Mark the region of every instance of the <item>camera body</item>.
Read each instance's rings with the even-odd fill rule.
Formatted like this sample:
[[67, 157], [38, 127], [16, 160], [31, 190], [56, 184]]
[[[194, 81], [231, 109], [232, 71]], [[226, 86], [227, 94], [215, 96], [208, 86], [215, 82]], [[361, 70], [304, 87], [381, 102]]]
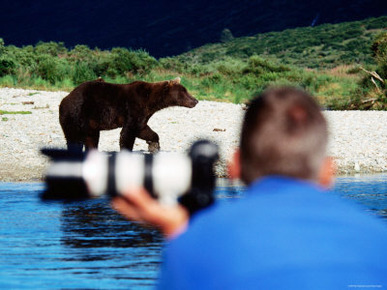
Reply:
[[41, 152], [52, 160], [45, 175], [46, 190], [42, 193], [42, 199], [46, 200], [51, 199], [69, 200], [82, 199], [104, 196], [113, 197], [133, 188], [145, 187], [151, 195], [165, 205], [173, 205], [178, 202], [187, 208], [191, 214], [212, 204], [214, 200], [213, 193], [215, 186], [214, 164], [219, 158], [217, 145], [205, 140], [201, 140], [194, 143], [190, 148], [187, 154], [161, 152], [153, 155], [149, 154], [136, 153], [124, 150], [120, 152], [105, 153], [94, 150], [85, 153], [73, 152], [67, 150], [53, 149], [42, 149]]

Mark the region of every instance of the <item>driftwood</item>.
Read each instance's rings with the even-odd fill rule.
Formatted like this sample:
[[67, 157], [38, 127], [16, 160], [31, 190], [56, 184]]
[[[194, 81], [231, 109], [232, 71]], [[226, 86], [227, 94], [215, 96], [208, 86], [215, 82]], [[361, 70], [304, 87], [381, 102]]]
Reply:
[[360, 102], [363, 104], [370, 102], [374, 102], [379, 99], [376, 98], [370, 98], [372, 99], [367, 99]]
[[371, 80], [372, 82], [375, 86], [379, 94], [380, 93], [381, 95], [382, 91], [379, 87], [374, 78], [375, 78], [381, 82], [384, 83], [385, 81], [374, 71], [369, 71], [365, 69], [362, 67], [360, 67], [363, 71], [371, 75]]
[[362, 100], [361, 103], [363, 107], [363, 109], [368, 109], [372, 108], [375, 104], [379, 104], [379, 103], [381, 100], [383, 93], [383, 89], [378, 84], [376, 80], [380, 81], [382, 85], [382, 87], [385, 82], [385, 81], [379, 74], [374, 71], [369, 71], [365, 69], [362, 67], [359, 68], [372, 77], [369, 78], [374, 85], [378, 94], [380, 94], [380, 97], [365, 99], [367, 100]]
[[372, 76], [371, 79], [375, 85], [375, 79], [374, 81], [373, 77], [377, 79], [383, 83], [386, 82], [374, 71], [369, 71], [365, 69], [362, 67], [360, 67], [363, 71], [371, 75]]

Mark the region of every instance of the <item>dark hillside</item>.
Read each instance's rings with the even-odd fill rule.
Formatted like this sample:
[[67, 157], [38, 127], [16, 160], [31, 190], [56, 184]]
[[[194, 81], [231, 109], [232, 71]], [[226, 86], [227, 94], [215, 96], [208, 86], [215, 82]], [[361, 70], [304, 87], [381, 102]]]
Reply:
[[218, 42], [222, 31], [227, 27], [235, 37], [246, 36], [271, 31], [277, 31], [297, 27], [357, 20], [387, 14], [387, 3], [383, 0], [326, 0], [296, 1], [284, 0], [250, 0], [228, 1], [220, 0], [154, 1], [132, 0], [101, 1], [89, 0], [75, 1], [27, 0], [25, 1], [3, 1], [0, 11], [0, 37], [4, 39], [5, 43], [19, 46], [31, 44], [35, 44], [39, 41], [48, 41], [65, 42], [66, 46], [71, 47], [80, 44], [106, 49], [119, 46], [136, 49], [143, 48], [156, 57], [176, 55], [207, 43]]
[[371, 18], [360, 21], [342, 23], [338, 24], [324, 24], [313, 27], [304, 27], [293, 29], [289, 29], [279, 32], [273, 32], [258, 34], [254, 36], [235, 38], [224, 43], [208, 44], [176, 57], [182, 61], [189, 64], [206, 64], [211, 62], [224, 60], [229, 58], [245, 60], [254, 55], [257, 55], [274, 60], [279, 61], [283, 64], [312, 68], [330, 68], [345, 64], [370, 64], [375, 62], [372, 56], [371, 46], [376, 36], [387, 29], [387, 16], [376, 18]]

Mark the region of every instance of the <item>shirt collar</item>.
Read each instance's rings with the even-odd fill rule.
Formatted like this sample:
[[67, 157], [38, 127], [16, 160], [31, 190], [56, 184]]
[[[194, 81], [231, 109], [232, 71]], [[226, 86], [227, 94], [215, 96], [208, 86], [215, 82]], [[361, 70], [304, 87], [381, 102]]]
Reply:
[[269, 176], [265, 176], [257, 179], [248, 186], [247, 189], [248, 192], [253, 191], [263, 191], [261, 192], [269, 191], [271, 192], [277, 189], [281, 189], [285, 187], [288, 188], [298, 188], [307, 189], [307, 188], [316, 190], [321, 191], [328, 191], [316, 183], [311, 181], [286, 176], [278, 175], [271, 175]]

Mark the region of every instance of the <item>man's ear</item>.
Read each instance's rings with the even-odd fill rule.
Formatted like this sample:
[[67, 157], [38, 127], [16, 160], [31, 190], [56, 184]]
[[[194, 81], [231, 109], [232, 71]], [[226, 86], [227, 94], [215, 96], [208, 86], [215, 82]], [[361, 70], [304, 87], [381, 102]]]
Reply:
[[318, 178], [318, 183], [322, 186], [326, 188], [330, 188], [333, 187], [336, 170], [336, 166], [333, 158], [331, 157], [326, 157], [323, 162], [322, 166], [321, 166]]
[[228, 174], [230, 179], [240, 179], [241, 174], [240, 157], [240, 150], [238, 147], [234, 153], [231, 159], [228, 164]]

